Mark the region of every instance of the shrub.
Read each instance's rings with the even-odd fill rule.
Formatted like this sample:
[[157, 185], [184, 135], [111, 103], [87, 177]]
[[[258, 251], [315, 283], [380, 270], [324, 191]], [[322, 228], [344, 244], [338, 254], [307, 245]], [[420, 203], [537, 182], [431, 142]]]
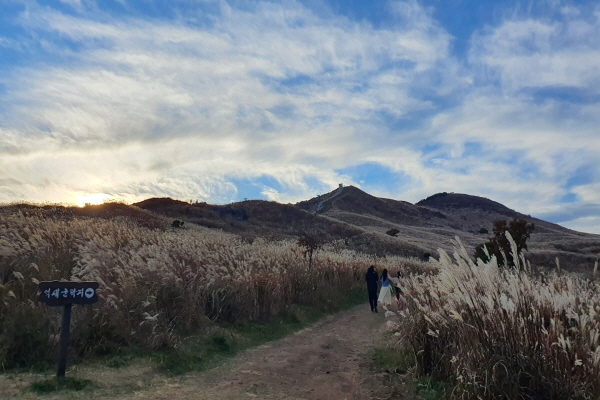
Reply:
[[309, 270], [312, 269], [312, 262], [314, 253], [324, 245], [324, 241], [321, 236], [317, 236], [316, 234], [308, 234], [304, 233], [298, 240], [297, 243], [303, 250], [304, 256], [309, 258], [309, 264], [308, 266]]
[[12, 298], [6, 304], [6, 315], [0, 318], [0, 364], [7, 368], [33, 367], [37, 369], [43, 369], [52, 364], [53, 359], [52, 348], [52, 338], [58, 331], [58, 324], [54, 324], [43, 306], [21, 303]]
[[[494, 222], [493, 232], [494, 236], [489, 238], [489, 241], [476, 247], [474, 255], [474, 259], [480, 259], [485, 262], [489, 261], [492, 255], [505, 266], [513, 267], [515, 264], [512, 254], [518, 254], [527, 249], [526, 242], [535, 228], [533, 223], [528, 224], [525, 220], [519, 220], [515, 219], [508, 224], [505, 220], [499, 220]], [[509, 235], [516, 247], [516, 251], [512, 250]]]

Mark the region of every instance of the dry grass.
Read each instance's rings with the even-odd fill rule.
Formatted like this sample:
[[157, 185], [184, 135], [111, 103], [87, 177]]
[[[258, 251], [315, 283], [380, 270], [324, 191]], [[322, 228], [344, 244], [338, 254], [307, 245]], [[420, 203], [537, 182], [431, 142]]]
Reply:
[[516, 269], [501, 269], [494, 257], [489, 263], [473, 262], [457, 237], [453, 258], [440, 249], [441, 258], [437, 262], [438, 274], [412, 275], [406, 279], [408, 309], [399, 328], [405, 344], [411, 346], [417, 356], [419, 372], [449, 381], [453, 387], [451, 399], [600, 399], [600, 383], [597, 378], [600, 371], [600, 296], [597, 283], [574, 275], [566, 275], [559, 272], [533, 274], [523, 256]]
[[150, 214], [128, 215], [123, 207], [115, 206], [117, 216], [91, 211], [83, 217], [60, 207], [11, 206], [0, 208], [0, 362], [3, 367], [28, 366], [37, 361], [51, 360], [58, 341], [60, 310], [36, 303], [37, 282], [51, 280], [91, 280], [100, 282], [99, 302], [92, 307], [74, 307], [72, 328], [72, 345], [78, 354], [108, 353], [125, 345], [146, 349], [176, 348], [185, 335], [202, 332], [211, 324], [269, 320], [285, 312], [293, 305], [311, 305], [338, 301], [351, 291], [364, 286], [364, 272], [371, 263], [390, 269], [420, 268], [421, 262], [395, 257], [377, 259], [348, 250], [342, 241], [332, 242], [316, 255], [311, 271], [295, 240], [269, 241], [259, 238], [250, 242], [238, 236], [191, 225], [188, 229], [169, 229], [167, 219], [162, 226]]

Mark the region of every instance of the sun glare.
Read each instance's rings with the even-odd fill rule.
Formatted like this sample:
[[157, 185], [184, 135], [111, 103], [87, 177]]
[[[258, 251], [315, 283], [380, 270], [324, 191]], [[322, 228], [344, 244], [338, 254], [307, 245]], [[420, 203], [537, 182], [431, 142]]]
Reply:
[[111, 198], [111, 196], [103, 193], [89, 193], [91, 194], [82, 195], [77, 197], [77, 205], [81, 207], [85, 206], [87, 204], [96, 205], [104, 203], [107, 200]]

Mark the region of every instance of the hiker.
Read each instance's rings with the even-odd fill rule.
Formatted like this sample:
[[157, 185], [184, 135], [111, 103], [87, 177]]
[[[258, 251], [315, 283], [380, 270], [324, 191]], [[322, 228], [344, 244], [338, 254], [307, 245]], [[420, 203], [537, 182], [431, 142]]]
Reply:
[[373, 264], [368, 269], [366, 274], [366, 278], [369, 301], [371, 308], [371, 312], [377, 313], [377, 297], [378, 279], [378, 275]]
[[402, 277], [400, 271], [397, 271], [397, 280], [395, 286], [395, 291], [397, 303], [397, 307], [398, 311], [402, 310], [404, 307], [404, 301], [402, 297], [402, 292], [400, 286], [400, 282]]
[[392, 302], [391, 287], [391, 282], [389, 278], [387, 269], [384, 269], [381, 276], [380, 280], [381, 284], [381, 287], [378, 300], [383, 306], [384, 310], [388, 311], [387, 310], [386, 306], [391, 306]]

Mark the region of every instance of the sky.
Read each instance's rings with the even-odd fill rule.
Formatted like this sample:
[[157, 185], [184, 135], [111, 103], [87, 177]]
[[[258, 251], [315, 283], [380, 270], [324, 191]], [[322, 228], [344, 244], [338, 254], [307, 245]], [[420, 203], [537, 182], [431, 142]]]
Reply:
[[199, 0], [0, 0], [0, 201], [78, 204], [117, 200], [131, 203], [155, 196], [220, 204], [252, 198], [293, 204], [333, 190], [341, 183], [355, 186], [375, 196], [415, 202], [442, 191], [488, 197], [518, 211], [580, 231], [600, 234], [600, 5], [597, 1], [365, 0], [249, 1]]

